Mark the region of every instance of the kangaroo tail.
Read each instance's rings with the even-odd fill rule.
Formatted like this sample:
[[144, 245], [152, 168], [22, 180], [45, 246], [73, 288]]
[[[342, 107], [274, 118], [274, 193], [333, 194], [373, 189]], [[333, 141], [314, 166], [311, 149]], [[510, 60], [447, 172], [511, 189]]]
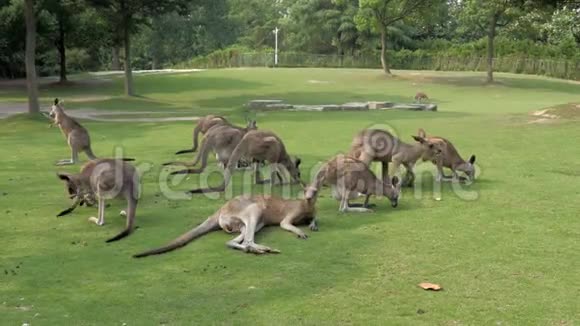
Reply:
[[133, 196], [133, 190], [129, 194], [128, 201], [127, 214], [126, 225], [125, 229], [115, 236], [105, 241], [108, 243], [116, 241], [126, 237], [132, 233], [134, 227], [135, 213], [136, 209], [137, 201]]
[[305, 195], [305, 199], [309, 200], [316, 196], [319, 190], [324, 184], [326, 177], [328, 165], [324, 164], [318, 171], [314, 177], [311, 183], [307, 188], [306, 194]]
[[137, 254], [132, 257], [139, 258], [165, 253], [182, 247], [194, 240], [212, 231], [219, 229], [218, 216], [219, 218], [219, 211], [218, 211], [207, 219], [201, 224], [180, 236], [166, 245], [162, 247], [150, 250]]
[[198, 140], [199, 134], [201, 131], [200, 123], [198, 123], [195, 127], [193, 131], [193, 146], [191, 150], [193, 152], [195, 152], [197, 150], [198, 146]]
[[90, 160], [93, 160], [97, 158], [95, 154], [94, 154], [90, 145], [88, 145], [85, 149], [84, 151], [87, 156]]

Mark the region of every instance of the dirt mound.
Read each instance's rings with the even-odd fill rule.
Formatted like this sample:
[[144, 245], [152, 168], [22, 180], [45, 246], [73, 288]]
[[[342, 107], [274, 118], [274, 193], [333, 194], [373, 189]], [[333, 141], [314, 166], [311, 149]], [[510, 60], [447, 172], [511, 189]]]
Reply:
[[571, 119], [573, 120], [580, 119], [580, 104], [576, 103], [567, 103], [543, 109], [530, 113], [535, 119], [529, 122], [532, 123], [546, 123], [555, 121], [559, 119]]

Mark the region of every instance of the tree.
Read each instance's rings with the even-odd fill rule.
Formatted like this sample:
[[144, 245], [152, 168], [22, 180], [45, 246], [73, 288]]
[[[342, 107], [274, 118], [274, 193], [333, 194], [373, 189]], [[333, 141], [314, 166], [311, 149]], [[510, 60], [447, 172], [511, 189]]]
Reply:
[[382, 66], [384, 71], [387, 75], [391, 75], [390, 66], [387, 54], [387, 44], [389, 33], [389, 28], [396, 23], [413, 16], [417, 16], [423, 14], [427, 14], [426, 10], [437, 2], [437, 0], [400, 0], [396, 1], [390, 0], [359, 0], [359, 11], [356, 17], [357, 26], [362, 30], [369, 29], [377, 32], [380, 36], [381, 52], [380, 57]]
[[35, 114], [39, 113], [38, 92], [35, 57], [36, 57], [36, 29], [35, 6], [34, 0], [25, 0], [24, 15], [25, 15], [26, 33], [25, 59], [28, 99], [28, 108], [29, 114]]
[[[185, 0], [167, 0], [163, 1], [153, 0], [89, 0], [90, 3], [103, 11], [105, 16], [110, 22], [114, 32], [119, 31], [120, 38], [122, 41], [124, 52], [125, 95], [130, 96], [135, 95], [133, 82], [132, 69], [131, 44], [131, 34], [138, 30], [139, 25], [145, 23], [148, 17], [152, 17], [176, 10], [183, 13], [191, 1]], [[113, 38], [117, 35], [112, 35]]]
[[72, 33], [76, 30], [78, 30], [81, 23], [78, 18], [81, 13], [87, 8], [83, 6], [82, 0], [44, 0], [43, 5], [49, 13], [50, 12], [54, 17], [55, 25], [54, 31], [51, 35], [54, 41], [54, 44], [59, 54], [59, 72], [60, 82], [64, 82], [67, 81], [67, 75], [66, 52], [67, 44]]
[[460, 4], [458, 14], [464, 29], [471, 29], [475, 28], [486, 34], [487, 40], [487, 76], [486, 81], [491, 84], [494, 80], [494, 66], [493, 68], [495, 51], [494, 48], [494, 43], [498, 28], [505, 27], [516, 19], [522, 12], [522, 7], [523, 2], [519, 0], [463, 0]]

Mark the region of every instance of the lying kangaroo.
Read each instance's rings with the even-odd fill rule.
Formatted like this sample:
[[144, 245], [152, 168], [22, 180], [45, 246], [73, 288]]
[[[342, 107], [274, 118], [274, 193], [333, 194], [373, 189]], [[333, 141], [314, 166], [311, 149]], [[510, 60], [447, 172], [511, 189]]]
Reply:
[[135, 216], [135, 212], [138, 199], [139, 181], [139, 176], [135, 168], [122, 160], [106, 159], [98, 159], [87, 162], [81, 169], [80, 174], [58, 173], [57, 176], [65, 182], [70, 197], [74, 199], [73, 205], [69, 208], [58, 214], [57, 217], [65, 215], [71, 212], [80, 204], [84, 202], [89, 202], [91, 198], [96, 198], [98, 202], [98, 218], [90, 216], [89, 220], [100, 226], [104, 225], [104, 221], [105, 199], [110, 199], [120, 197], [127, 199], [126, 220], [126, 227], [122, 232], [106, 241], [111, 242], [119, 240], [127, 236], [133, 231]]
[[226, 243], [229, 248], [236, 249], [257, 254], [272, 253], [279, 253], [280, 251], [254, 242], [254, 236], [263, 226], [278, 225], [283, 229], [292, 232], [302, 239], [306, 239], [307, 235], [294, 225], [309, 224], [309, 228], [313, 231], [318, 231], [315, 215], [315, 208], [316, 196], [312, 196], [310, 199], [288, 200], [263, 195], [247, 196], [242, 195], [230, 200], [216, 212], [199, 225], [163, 247], [146, 251], [133, 256], [139, 258], [168, 252], [184, 246], [190, 242], [210, 232], [221, 228], [228, 233], [241, 233], [236, 237]]
[[365, 129], [356, 134], [351, 145], [351, 149], [348, 156], [356, 158], [368, 165], [374, 161], [381, 162], [382, 168], [382, 176], [384, 184], [390, 182], [388, 170], [388, 165], [392, 160], [395, 174], [401, 164], [406, 167], [405, 185], [412, 186], [415, 176], [413, 169], [418, 159], [422, 157], [436, 157], [441, 151], [441, 147], [440, 143], [426, 140], [424, 136], [412, 136], [418, 143], [413, 145], [407, 144], [387, 131], [379, 129]]
[[429, 98], [426, 93], [422, 92], [417, 92], [414, 98], [415, 101], [421, 103], [423, 99], [424, 100], [429, 100]]
[[[374, 173], [369, 169], [368, 165], [357, 159], [340, 154], [325, 163], [315, 175], [314, 180], [308, 188], [305, 198], [308, 199], [316, 195], [316, 192], [324, 185], [331, 185], [333, 192], [333, 196], [340, 201], [339, 211], [344, 212], [367, 212], [371, 211], [368, 207], [368, 202], [371, 195], [386, 196], [390, 199], [392, 207], [397, 207], [401, 188], [401, 184], [395, 175], [389, 183], [386, 183], [376, 177]], [[349, 204], [349, 200], [358, 197], [358, 194], [367, 195], [363, 207], [354, 207]]]
[[444, 179], [449, 179], [450, 177], [444, 175], [443, 168], [444, 166], [452, 171], [452, 175], [451, 179], [455, 182], [462, 180], [459, 176], [457, 172], [465, 172], [468, 181], [473, 181], [475, 177], [475, 168], [474, 164], [476, 159], [476, 155], [472, 155], [467, 162], [460, 155], [452, 143], [448, 140], [442, 137], [432, 136], [427, 137], [425, 132], [423, 129], [419, 129], [418, 133], [420, 137], [423, 137], [432, 143], [439, 143], [441, 150], [441, 154], [436, 157], [428, 156], [429, 155], [423, 156], [423, 161], [430, 161], [437, 166], [437, 172], [436, 181], [440, 182]]
[[195, 152], [198, 147], [198, 139], [200, 132], [204, 135], [213, 127], [217, 125], [230, 125], [229, 121], [225, 118], [221, 116], [213, 115], [208, 115], [203, 117], [198, 120], [196, 125], [193, 131], [193, 145], [191, 149], [181, 150], [175, 153], [177, 155], [187, 153]]
[[78, 160], [78, 154], [80, 151], [84, 151], [88, 158], [92, 160], [96, 158], [91, 148], [89, 133], [83, 126], [74, 119], [68, 116], [59, 102], [58, 98], [55, 98], [54, 103], [49, 114], [50, 117], [54, 119], [53, 124], [58, 125], [72, 151], [71, 159], [67, 159], [59, 160], [55, 165], [68, 165], [75, 164]]
[[[289, 172], [292, 179], [297, 182], [303, 185], [303, 183], [300, 179], [300, 173], [299, 166], [302, 161], [298, 158], [293, 161], [288, 154], [282, 141], [279, 137], [272, 132], [263, 130], [250, 130], [244, 136], [232, 153], [226, 166], [225, 170], [223, 183], [219, 186], [215, 187], [194, 189], [187, 193], [222, 192], [230, 182], [232, 171], [237, 162], [243, 157], [253, 161], [255, 182], [259, 184], [267, 182], [275, 183], [275, 179], [278, 179], [282, 184], [283, 180], [279, 170], [281, 165]], [[269, 162], [271, 169], [271, 180], [262, 180], [259, 174], [259, 162]]]
[[210, 150], [213, 150], [216, 154], [218, 162], [225, 168], [234, 150], [248, 131], [257, 129], [256, 122], [253, 120], [248, 122], [248, 126], [246, 128], [242, 128], [227, 124], [215, 125], [209, 129], [202, 142], [201, 149], [192, 163], [176, 162], [170, 162], [162, 164], [164, 165], [176, 165], [195, 166], [201, 159], [201, 166], [198, 168], [191, 168], [172, 172], [171, 175], [180, 174], [202, 173], [207, 166], [207, 160]]

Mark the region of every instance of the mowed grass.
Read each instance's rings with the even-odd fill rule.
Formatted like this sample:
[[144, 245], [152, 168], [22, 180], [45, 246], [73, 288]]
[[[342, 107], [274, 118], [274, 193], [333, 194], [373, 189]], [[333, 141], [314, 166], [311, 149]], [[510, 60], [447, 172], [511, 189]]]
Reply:
[[[240, 125], [247, 114], [241, 106], [250, 99], [279, 98], [295, 103], [336, 103], [365, 100], [410, 101], [417, 90], [425, 91], [439, 106], [440, 112], [256, 112], [259, 128], [273, 130], [281, 136], [290, 152], [303, 158], [303, 178], [308, 179], [315, 165], [348, 148], [353, 135], [360, 129], [371, 126], [391, 127], [407, 143], [419, 127], [452, 140], [464, 158], [476, 153], [479, 175], [475, 184], [455, 191], [448, 183], [441, 188], [441, 202], [434, 199], [438, 191], [430, 174], [435, 168], [426, 162], [417, 168], [423, 179], [416, 189], [405, 189], [398, 208], [391, 208], [387, 200], [375, 198], [376, 212], [369, 214], [338, 214], [338, 204], [325, 188], [318, 203], [319, 232], [306, 231], [311, 237], [303, 241], [276, 227], [260, 231], [257, 242], [282, 250], [280, 255], [254, 256], [225, 248], [225, 242], [233, 236], [220, 232], [212, 233], [173, 253], [137, 260], [130, 255], [163, 244], [196, 225], [221, 206], [225, 200], [197, 196], [189, 200], [167, 200], [162, 194], [162, 186], [178, 191], [197, 187], [199, 176], [168, 184], [159, 163], [175, 159], [174, 151], [190, 146], [192, 123], [129, 123], [82, 122], [90, 130], [96, 155], [112, 155], [114, 147], [122, 147], [143, 171], [143, 192], [137, 213], [138, 231], [118, 243], [107, 244], [103, 241], [121, 230], [125, 220], [116, 215], [125, 203], [116, 201], [107, 209], [105, 226], [99, 227], [86, 221], [97, 209], [81, 207], [69, 216], [57, 219], [55, 215], [70, 204], [55, 171], [78, 171], [79, 166], [55, 168], [54, 162], [70, 154], [58, 129], [49, 129], [46, 120], [15, 117], [0, 122], [0, 248], [0, 325], [187, 325], [196, 324], [325, 325], [348, 324], [467, 325], [510, 324], [570, 325], [580, 322], [579, 290], [580, 246], [578, 141], [580, 128], [574, 116], [548, 124], [529, 124], [528, 112], [551, 106], [580, 101], [580, 85], [530, 76], [498, 75], [499, 85], [482, 86], [480, 74], [399, 72], [399, 77], [390, 80], [373, 70], [293, 69], [232, 69], [185, 74], [136, 76], [138, 99], [120, 97], [120, 80], [114, 79], [105, 90], [86, 86], [69, 94], [66, 89], [41, 91], [43, 99], [106, 95], [112, 98], [85, 102], [69, 102], [67, 106], [139, 111], [138, 103], [149, 102], [147, 110], [183, 110], [198, 115], [214, 112], [225, 114]], [[416, 285], [426, 281], [441, 284], [445, 291], [425, 292]], [[11, 90], [0, 94], [2, 101], [22, 100], [22, 90]], [[242, 193], [242, 175], [238, 172], [233, 182], [233, 194]], [[301, 190], [295, 186], [292, 193], [297, 196]]]

